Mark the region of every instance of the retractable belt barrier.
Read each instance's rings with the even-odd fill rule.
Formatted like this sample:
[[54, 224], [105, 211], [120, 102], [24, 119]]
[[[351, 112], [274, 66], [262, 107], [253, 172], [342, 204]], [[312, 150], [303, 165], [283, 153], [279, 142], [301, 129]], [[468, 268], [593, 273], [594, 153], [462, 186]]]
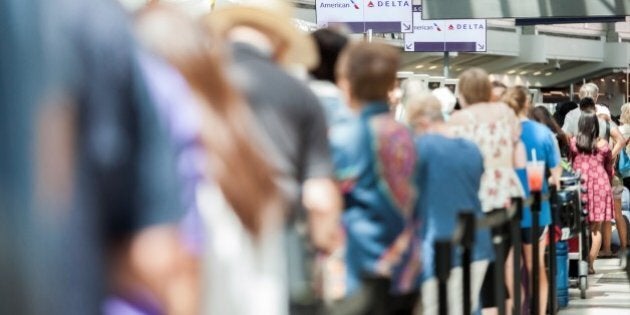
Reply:
[[511, 222], [511, 238], [514, 249], [513, 262], [514, 267], [513, 270], [513, 295], [514, 293], [512, 314], [517, 315], [521, 315], [521, 282], [516, 280], [521, 278], [521, 268], [520, 270], [522, 252], [521, 241], [521, 229], [520, 222], [522, 218], [523, 202], [523, 198], [513, 198], [512, 202], [516, 208], [516, 212]]
[[531, 284], [533, 296], [530, 310], [532, 315], [538, 315], [540, 307], [540, 293], [539, 289], [540, 277], [539, 273], [540, 263], [538, 257], [539, 247], [538, 236], [540, 228], [539, 223], [539, 216], [541, 211], [542, 197], [542, 193], [539, 191], [532, 191], [531, 193], [533, 200], [531, 207], [532, 221], [531, 237], [533, 250], [532, 251], [532, 284]]
[[548, 280], [549, 286], [549, 299], [548, 306], [550, 314], [553, 315], [557, 314], [558, 307], [557, 298], [556, 279], [557, 269], [556, 238], [556, 223], [557, 212], [559, 211], [557, 191], [557, 187], [554, 185], [550, 185], [549, 190], [549, 198], [551, 207], [551, 224], [549, 230], [549, 238], [550, 242], [549, 247], [549, 258], [548, 256], [549, 274]]
[[[510, 234], [514, 247], [514, 293], [512, 314], [521, 315], [521, 288], [520, 281], [521, 247], [520, 223], [524, 202], [523, 198], [512, 198], [512, 207], [496, 209], [482, 218], [476, 219], [473, 213], [469, 212], [460, 213], [459, 222], [451, 239], [437, 240], [434, 245], [436, 256], [436, 271], [439, 288], [439, 314], [448, 315], [448, 282], [452, 260], [451, 249], [455, 246], [461, 246], [462, 263], [463, 307], [464, 314], [472, 314], [471, 287], [471, 276], [472, 250], [475, 240], [475, 231], [482, 229], [491, 229], [495, 231], [493, 239], [496, 258], [504, 257], [506, 251], [503, 230], [506, 224], [510, 224]], [[538, 236], [540, 229], [539, 217], [542, 201], [550, 199], [552, 206], [552, 224], [549, 231], [551, 240], [555, 242], [555, 209], [557, 188], [551, 185], [549, 195], [544, 195], [540, 192], [532, 192], [531, 197], [527, 202], [530, 206], [532, 213], [532, 241], [533, 253], [539, 252]], [[498, 311], [500, 315], [506, 314], [505, 303], [505, 291], [504, 267], [502, 261], [497, 260], [495, 268], [495, 292], [498, 303]], [[553, 315], [557, 313], [557, 307], [555, 289], [556, 258], [555, 247], [550, 245], [549, 256], [550, 275], [549, 280], [549, 309]], [[540, 281], [540, 263], [537, 259], [533, 259], [532, 280], [533, 295], [530, 309], [532, 314], [537, 315], [540, 308], [540, 293], [538, 289]], [[628, 276], [630, 279], [630, 263], [628, 269]]]
[[[434, 244], [436, 256], [436, 274], [438, 279], [439, 295], [439, 315], [448, 315], [448, 294], [447, 286], [452, 262], [451, 249], [455, 246], [460, 246], [462, 250], [462, 262], [463, 314], [472, 314], [471, 287], [471, 274], [472, 250], [475, 240], [475, 231], [483, 229], [496, 229], [493, 239], [496, 257], [503, 257], [505, 251], [502, 231], [506, 224], [510, 224], [511, 236], [519, 246], [517, 256], [515, 253], [515, 262], [520, 265], [520, 220], [522, 215], [523, 199], [514, 197], [511, 207], [494, 210], [482, 218], [476, 219], [474, 214], [470, 212], [464, 212], [459, 214], [459, 221], [451, 239], [437, 240]], [[495, 269], [495, 291], [500, 315], [505, 314], [505, 285], [503, 261], [499, 261]], [[515, 295], [514, 314], [520, 315], [520, 284], [515, 280]]]
[[452, 244], [450, 240], [441, 240], [434, 243], [436, 257], [436, 262], [435, 266], [436, 270], [436, 274], [438, 281], [439, 307], [439, 315], [448, 315], [448, 299], [447, 284], [450, 276], [451, 258], [451, 252]]

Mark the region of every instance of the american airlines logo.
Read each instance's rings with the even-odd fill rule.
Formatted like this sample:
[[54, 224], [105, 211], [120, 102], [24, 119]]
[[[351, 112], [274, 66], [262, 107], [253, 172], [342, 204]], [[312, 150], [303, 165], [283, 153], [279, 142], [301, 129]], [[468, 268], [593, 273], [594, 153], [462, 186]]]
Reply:
[[347, 1], [339, 2], [335, 2], [327, 3], [321, 2], [320, 4], [320, 8], [349, 8], [353, 7], [354, 9], [359, 10], [360, 8], [358, 4], [358, 0], [345, 0]]

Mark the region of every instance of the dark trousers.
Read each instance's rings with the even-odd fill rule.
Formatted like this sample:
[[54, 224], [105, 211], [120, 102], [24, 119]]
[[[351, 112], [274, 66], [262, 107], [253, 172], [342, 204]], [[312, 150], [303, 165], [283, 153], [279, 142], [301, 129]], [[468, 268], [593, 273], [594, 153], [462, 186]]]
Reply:
[[353, 295], [330, 306], [325, 314], [332, 315], [412, 315], [418, 301], [419, 295], [418, 291], [409, 294], [401, 295], [393, 295], [389, 293], [391, 282], [388, 278], [365, 278], [362, 282], [361, 288]]

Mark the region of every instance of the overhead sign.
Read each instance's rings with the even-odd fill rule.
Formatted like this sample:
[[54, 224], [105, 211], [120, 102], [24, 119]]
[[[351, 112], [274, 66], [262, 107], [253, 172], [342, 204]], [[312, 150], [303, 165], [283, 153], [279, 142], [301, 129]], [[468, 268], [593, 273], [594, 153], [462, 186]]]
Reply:
[[630, 16], [630, 7], [627, 0], [585, 0], [581, 1], [571, 0], [422, 0], [425, 8], [422, 16], [426, 19], [459, 19], [482, 18], [533, 18], [566, 17], [623, 16]]
[[316, 0], [316, 4], [317, 26], [324, 27], [339, 25], [345, 25], [352, 33], [364, 33], [371, 29], [375, 33], [402, 32], [412, 32], [413, 20], [411, 8], [412, 8], [412, 0]]
[[487, 50], [486, 44], [487, 30], [486, 20], [482, 19], [454, 20], [422, 20], [422, 6], [418, 5], [413, 5], [413, 14], [414, 24], [412, 33], [408, 33], [404, 35], [405, 43], [404, 45], [405, 51], [428, 52], [442, 52], [449, 51], [472, 52], [483, 52]]

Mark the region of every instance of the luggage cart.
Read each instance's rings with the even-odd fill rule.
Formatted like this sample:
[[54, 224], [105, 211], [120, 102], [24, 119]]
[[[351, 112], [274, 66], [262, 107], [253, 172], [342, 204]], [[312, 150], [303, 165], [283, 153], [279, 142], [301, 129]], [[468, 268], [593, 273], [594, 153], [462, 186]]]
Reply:
[[560, 181], [560, 188], [558, 191], [558, 200], [560, 207], [559, 218], [559, 222], [562, 228], [562, 235], [561, 240], [569, 240], [569, 253], [570, 269], [569, 274], [571, 286], [577, 286], [580, 290], [580, 297], [585, 300], [588, 286], [588, 268], [589, 236], [587, 218], [587, 211], [581, 197], [584, 192], [581, 183], [581, 177], [579, 173], [573, 173], [569, 171], [564, 171]]

